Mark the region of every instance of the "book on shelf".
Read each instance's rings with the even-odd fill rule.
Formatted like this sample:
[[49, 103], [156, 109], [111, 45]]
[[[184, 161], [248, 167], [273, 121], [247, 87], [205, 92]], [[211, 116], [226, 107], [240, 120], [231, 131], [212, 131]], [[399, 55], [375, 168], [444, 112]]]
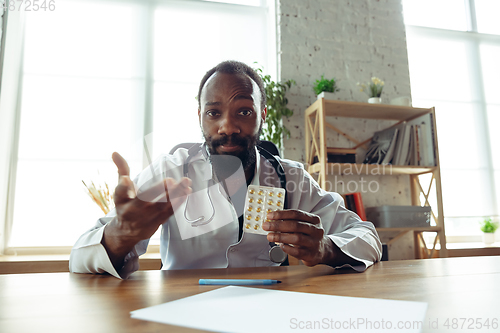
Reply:
[[421, 165], [421, 156], [420, 152], [421, 146], [420, 148], [421, 132], [419, 135], [420, 130], [419, 125], [414, 125], [415, 137], [414, 155], [414, 159], [412, 165], [418, 166], [416, 165]]
[[404, 165], [408, 152], [409, 143], [410, 135], [410, 128], [407, 128], [407, 124], [405, 120], [402, 123], [398, 125], [398, 137], [394, 155], [393, 163], [391, 164], [398, 165]]
[[434, 115], [433, 113], [429, 113], [429, 122], [428, 127], [430, 128], [431, 136], [430, 134], [431, 140], [432, 141], [427, 143], [431, 145], [432, 145], [433, 149], [431, 154], [429, 154], [430, 158], [431, 163], [430, 161], [431, 166], [436, 166], [438, 158], [437, 153], [437, 151], [436, 136], [437, 138], [436, 129], [434, 125], [435, 123]]
[[415, 165], [431, 167], [436, 165], [437, 158], [436, 157], [436, 148], [435, 133], [434, 122], [432, 113], [428, 113], [426, 114], [407, 122], [407, 125], [411, 125], [414, 126], [415, 136], [415, 140], [414, 145], [416, 144], [418, 148], [416, 152], [416, 159], [412, 165]]
[[422, 137], [421, 131], [419, 125], [413, 124], [415, 125], [411, 125], [410, 143], [409, 152], [409, 157], [407, 161], [406, 165], [414, 166], [418, 166], [423, 165], [421, 162], [421, 155], [422, 157], [421, 151], [422, 147], [421, 142], [421, 135]]
[[375, 132], [365, 156], [363, 163], [370, 164], [389, 164], [405, 166], [406, 165], [431, 167], [436, 165], [437, 160], [434, 122], [432, 113], [431, 112], [411, 120], [402, 122], [383, 130]]
[[344, 195], [345, 198], [346, 208], [354, 212], [359, 216], [362, 221], [366, 221], [366, 216], [365, 209], [360, 192], [355, 192], [353, 193], [349, 193]]
[[399, 129], [397, 126], [393, 126], [384, 130], [375, 132], [365, 156], [363, 163], [368, 164], [386, 164], [390, 163], [393, 159], [398, 136]]
[[388, 164], [392, 161], [393, 161], [396, 144], [399, 130], [396, 128], [392, 139], [389, 147], [382, 162], [382, 164]]
[[425, 134], [427, 131], [427, 123], [423, 123], [419, 125], [420, 141], [422, 150], [421, 153], [421, 157], [420, 161], [422, 166], [430, 166], [431, 161], [429, 159], [429, 152], [427, 148], [425, 147], [428, 147], [428, 139], [429, 139]]
[[409, 139], [408, 143], [409, 144], [404, 147], [406, 157], [403, 164], [400, 165], [409, 165], [413, 164], [414, 147], [415, 143], [414, 144], [415, 138], [414, 129], [412, 125], [408, 125], [407, 129], [409, 132]]
[[345, 203], [345, 207], [349, 210], [353, 211], [355, 210], [355, 206], [354, 197], [352, 196], [343, 195]]

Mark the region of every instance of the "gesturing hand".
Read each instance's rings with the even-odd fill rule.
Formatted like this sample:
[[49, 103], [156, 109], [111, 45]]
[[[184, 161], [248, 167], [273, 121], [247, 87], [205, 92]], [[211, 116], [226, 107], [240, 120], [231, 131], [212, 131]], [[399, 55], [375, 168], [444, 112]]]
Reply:
[[332, 241], [326, 236], [320, 220], [319, 216], [299, 210], [284, 210], [282, 211], [275, 211], [267, 214], [267, 218], [272, 221], [263, 223], [263, 229], [270, 232], [267, 236], [268, 241], [273, 242], [280, 243], [284, 252], [303, 261], [304, 265], [311, 266], [323, 263], [328, 263], [332, 261], [335, 254]]
[[168, 178], [160, 180], [147, 189], [137, 192], [134, 184], [130, 178], [128, 165], [121, 155], [115, 152], [112, 156], [114, 162], [118, 169], [119, 177], [119, 183], [115, 189], [114, 198], [117, 216], [109, 224], [105, 229], [102, 243], [106, 249], [114, 266], [119, 268], [125, 256], [139, 241], [150, 238], [156, 231], [173, 213], [173, 207], [177, 207], [185, 200], [187, 195], [191, 193], [191, 182], [190, 178], [184, 178], [177, 183], [174, 179]]

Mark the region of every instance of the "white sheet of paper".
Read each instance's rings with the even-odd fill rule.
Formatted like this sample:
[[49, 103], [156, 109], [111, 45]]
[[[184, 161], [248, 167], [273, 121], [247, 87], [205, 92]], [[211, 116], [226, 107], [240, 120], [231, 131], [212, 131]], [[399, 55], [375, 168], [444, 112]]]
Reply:
[[398, 331], [398, 324], [402, 326], [399, 331], [410, 332], [420, 332], [426, 325], [424, 319], [428, 303], [336, 296], [233, 286], [228, 286], [193, 296], [131, 312], [132, 318], [217, 332], [231, 332], [235, 333], [316, 331], [321, 332], [331, 331], [340, 332], [354, 331], [365, 332]]

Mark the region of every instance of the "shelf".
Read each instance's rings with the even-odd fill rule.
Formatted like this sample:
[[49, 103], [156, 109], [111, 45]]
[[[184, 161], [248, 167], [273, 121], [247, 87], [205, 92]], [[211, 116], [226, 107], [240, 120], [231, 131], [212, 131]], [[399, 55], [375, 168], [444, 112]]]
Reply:
[[[437, 167], [404, 166], [383, 165], [377, 164], [362, 164], [340, 163], [327, 163], [327, 169], [326, 174], [333, 175], [418, 175], [433, 172]], [[310, 173], [319, 173], [321, 170], [321, 163], [316, 163], [309, 166], [308, 171]]]
[[427, 227], [402, 227], [382, 228], [376, 228], [377, 232], [386, 232], [403, 231], [407, 231], [428, 232], [438, 232], [442, 230], [442, 228], [438, 226], [429, 226]]
[[[446, 243], [442, 197], [441, 176], [439, 165], [439, 156], [437, 136], [434, 129], [432, 140], [436, 165], [431, 167], [381, 164], [333, 163], [328, 163], [328, 154], [330, 149], [327, 145], [327, 129], [332, 129], [338, 136], [342, 136], [356, 147], [366, 146], [370, 140], [365, 138], [369, 133], [365, 131], [355, 131], [354, 126], [360, 122], [349, 122], [347, 118], [367, 119], [386, 127], [395, 125], [377, 120], [389, 120], [395, 123], [407, 122], [429, 114], [430, 121], [429, 125], [436, 129], [435, 108], [415, 108], [407, 106], [362, 103], [345, 101], [318, 99], [306, 109], [304, 119], [305, 125], [306, 163], [308, 172], [314, 176], [321, 188], [328, 189], [328, 175], [351, 176], [391, 176], [406, 175], [408, 179], [409, 191], [412, 206], [429, 205], [430, 195], [435, 196], [435, 202], [433, 202], [431, 217], [435, 226], [402, 228], [385, 228], [377, 229], [381, 232], [395, 232], [401, 235], [413, 234], [416, 258], [428, 258], [434, 255], [438, 239], [442, 247], [439, 256], [446, 257]], [[422, 232], [436, 232], [433, 244], [433, 249], [428, 251]], [[422, 184], [421, 174], [433, 174], [429, 184]], [[334, 124], [326, 119], [328, 117], [341, 117], [347, 119]], [[383, 193], [391, 193], [390, 188]]]
[[[483, 243], [447, 243], [447, 249], [448, 257], [454, 257], [477, 256], [500, 256], [500, 241], [490, 245], [486, 245]], [[439, 253], [440, 251], [440, 247], [438, 243], [436, 247], [436, 252]]]
[[[382, 104], [369, 104], [356, 102], [352, 102], [332, 100], [328, 100], [324, 99], [326, 116], [333, 116], [355, 118], [373, 119], [394, 120], [400, 121], [415, 118], [423, 115], [429, 112], [429, 109], [421, 108], [416, 108], [405, 106], [390, 105]], [[316, 100], [306, 111], [306, 115], [307, 115], [317, 110], [322, 102], [322, 100]]]

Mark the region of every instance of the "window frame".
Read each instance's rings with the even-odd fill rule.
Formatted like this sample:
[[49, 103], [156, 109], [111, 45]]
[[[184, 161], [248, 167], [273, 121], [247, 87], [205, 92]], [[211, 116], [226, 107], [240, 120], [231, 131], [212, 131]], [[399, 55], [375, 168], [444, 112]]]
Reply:
[[[488, 43], [500, 46], [500, 35], [487, 34], [478, 32], [475, 8], [475, 0], [464, 0], [467, 24], [467, 31], [445, 29], [405, 24], [405, 30], [421, 35], [437, 36], [446, 39], [463, 41], [467, 43], [472, 43], [468, 57], [469, 63], [472, 67], [470, 72], [475, 76], [473, 81], [480, 82], [475, 93], [480, 96], [480, 100], [477, 101], [480, 106], [479, 120], [481, 124], [482, 132], [482, 141], [486, 144], [487, 158], [487, 173], [490, 180], [494, 185], [495, 175], [495, 169], [492, 158], [491, 138], [489, 130], [487, 108], [488, 104], [486, 98], [484, 83], [482, 72], [482, 64], [481, 60], [480, 47], [482, 43]], [[480, 242], [481, 235], [464, 235], [447, 235], [447, 243], [465, 243]], [[492, 202], [493, 204], [492, 211], [497, 213], [488, 217], [498, 219], [500, 215], [498, 204], [498, 197], [500, 193], [493, 185], [491, 194], [493, 197]], [[445, 214], [445, 224], [447, 218], [463, 218], [464, 216], [450, 216]], [[486, 216], [465, 216], [467, 218], [486, 218]], [[446, 211], [446, 206], [443, 210]]]
[[[154, 76], [154, 20], [155, 10], [162, 7], [180, 6], [184, 8], [191, 6], [205, 6], [225, 11], [252, 11], [265, 15], [268, 27], [273, 27], [273, 33], [267, 36], [267, 59], [268, 67], [266, 71], [274, 77], [278, 76], [278, 63], [276, 37], [277, 32], [276, 7], [276, 0], [260, 0], [260, 6], [256, 6], [219, 2], [213, 2], [209, 0], [66, 0], [68, 1], [92, 3], [92, 2], [101, 3], [106, 2], [110, 3], [133, 4], [140, 5], [142, 21], [141, 28], [145, 28], [143, 33], [147, 36], [145, 43], [145, 48], [137, 52], [143, 52], [140, 56], [147, 60], [143, 69], [144, 75], [144, 106], [142, 110], [144, 144], [142, 154], [142, 166], [146, 168], [151, 162], [150, 156], [153, 149], [152, 140], [145, 141], [147, 137], [153, 130], [153, 95], [155, 81]], [[13, 220], [16, 174], [17, 170], [19, 140], [20, 136], [20, 113], [22, 89], [23, 67], [21, 63], [21, 70], [19, 76], [20, 81], [15, 113], [17, 126], [14, 132], [14, 149], [12, 159], [12, 165], [8, 177], [9, 186], [7, 192], [6, 215], [4, 220], [0, 222], [0, 227], [12, 228]], [[0, 255], [67, 255], [71, 252], [72, 246], [45, 246], [23, 247], [12, 247], [0, 241]], [[1, 37], [2, 43], [2, 56], [0, 64], [3, 70], [3, 55], [6, 27], [8, 23], [6, 19], [7, 13], [4, 13], [3, 22], [4, 29]], [[159, 253], [159, 245], [151, 244], [148, 248], [147, 253]], [[24, 50], [21, 50], [21, 60], [24, 56]]]

